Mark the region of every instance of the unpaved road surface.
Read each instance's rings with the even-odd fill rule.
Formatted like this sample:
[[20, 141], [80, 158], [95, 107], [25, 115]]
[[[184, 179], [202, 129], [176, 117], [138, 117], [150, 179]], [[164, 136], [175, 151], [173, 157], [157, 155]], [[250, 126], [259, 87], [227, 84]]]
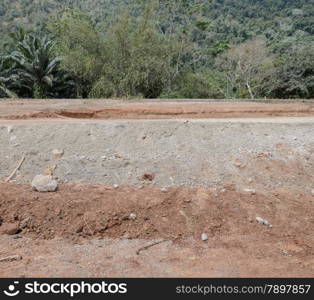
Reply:
[[269, 117], [284, 116], [289, 117], [314, 116], [314, 101], [309, 100], [302, 102], [268, 100], [268, 103], [254, 102], [216, 101], [212, 100], [116, 100], [70, 100], [48, 100], [0, 101], [0, 119], [27, 119], [46, 118], [111, 119], [161, 119], [204, 118], [218, 118]]
[[[0, 101], [0, 276], [7, 277], [204, 277], [314, 277], [314, 112], [312, 102], [270, 103], [246, 102], [241, 103], [206, 101], [162, 101], [76, 100]], [[30, 182], [36, 174], [52, 174], [59, 182], [59, 191], [51, 193], [38, 193], [30, 188]], [[24, 154], [25, 160], [9, 184], [5, 182]], [[20, 254], [21, 260], [1, 262], [1, 258]], [[256, 216], [267, 220], [272, 226], [257, 223]], [[201, 233], [208, 234], [208, 240], [201, 241]], [[52, 152], [61, 149], [63, 154], [57, 157]], [[14, 229], [14, 235], [8, 235], [8, 228]]]

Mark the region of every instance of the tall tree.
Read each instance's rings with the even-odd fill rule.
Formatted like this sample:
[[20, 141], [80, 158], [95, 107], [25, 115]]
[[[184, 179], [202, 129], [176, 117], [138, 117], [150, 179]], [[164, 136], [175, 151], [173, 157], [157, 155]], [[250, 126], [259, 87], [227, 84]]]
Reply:
[[237, 97], [245, 97], [246, 90], [251, 99], [255, 99], [258, 91], [261, 87], [263, 79], [271, 68], [273, 60], [264, 40], [260, 39], [255, 39], [233, 47], [220, 57], [217, 61], [217, 66], [224, 72], [228, 85], [227, 90], [227, 94]]

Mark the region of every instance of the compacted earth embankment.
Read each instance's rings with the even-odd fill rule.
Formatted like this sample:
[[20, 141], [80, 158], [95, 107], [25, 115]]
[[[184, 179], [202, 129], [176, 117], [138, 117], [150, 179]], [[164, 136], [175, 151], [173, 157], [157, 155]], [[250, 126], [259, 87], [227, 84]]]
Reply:
[[[0, 276], [29, 276], [76, 277], [104, 276], [237, 277], [313, 276], [314, 272], [314, 213], [314, 130], [314, 119], [310, 116], [266, 118], [183, 118], [156, 120], [114, 120], [69, 118], [65, 116], [52, 119], [0, 120]], [[38, 192], [31, 184], [35, 176], [40, 174], [51, 178], [58, 186], [54, 192]]]

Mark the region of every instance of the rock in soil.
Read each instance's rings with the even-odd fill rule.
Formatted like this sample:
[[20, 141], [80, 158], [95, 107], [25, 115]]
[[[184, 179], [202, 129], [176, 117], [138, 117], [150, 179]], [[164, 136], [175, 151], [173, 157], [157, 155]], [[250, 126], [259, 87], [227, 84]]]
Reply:
[[22, 260], [22, 256], [18, 255], [13, 255], [11, 256], [0, 258], [0, 262], [9, 262]]
[[20, 222], [19, 228], [22, 229], [26, 228], [31, 221], [32, 219], [31, 215], [30, 217], [28, 217], [24, 219]]
[[208, 235], [206, 233], [202, 233], [201, 238], [202, 241], [207, 241], [208, 239]]
[[266, 220], [262, 218], [258, 217], [256, 217], [256, 221], [261, 224], [267, 226], [272, 227], [272, 225]]
[[129, 215], [129, 219], [132, 220], [136, 220], [137, 216], [136, 214], [132, 213]]
[[254, 189], [244, 189], [243, 191], [248, 194], [251, 195], [256, 195], [256, 190]]
[[40, 192], [54, 192], [57, 190], [58, 186], [58, 182], [56, 180], [55, 181], [51, 175], [36, 175], [31, 184], [32, 188], [37, 191]]
[[155, 178], [155, 174], [153, 173], [146, 173], [142, 176], [142, 180], [153, 181]]
[[19, 232], [19, 224], [17, 223], [6, 223], [2, 225], [1, 228], [0, 232], [4, 234], [10, 235], [14, 235]]
[[64, 150], [54, 149], [52, 152], [52, 154], [55, 160], [56, 159], [61, 159], [64, 153]]

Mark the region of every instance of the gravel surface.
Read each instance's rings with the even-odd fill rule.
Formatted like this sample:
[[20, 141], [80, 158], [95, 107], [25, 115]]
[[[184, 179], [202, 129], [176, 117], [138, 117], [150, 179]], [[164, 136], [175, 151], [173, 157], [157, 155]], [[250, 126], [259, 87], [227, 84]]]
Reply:
[[[156, 185], [164, 187], [173, 186], [203, 186], [208, 187], [229, 183], [237, 184], [240, 188], [251, 189], [261, 187], [302, 186], [307, 189], [313, 188], [314, 160], [314, 118], [269, 118], [267, 119], [251, 119], [191, 120], [187, 122], [180, 120], [87, 121], [0, 121], [0, 178], [4, 180], [10, 175], [24, 154], [25, 160], [14, 178], [16, 183], [29, 183], [37, 174], [54, 175], [62, 182], [100, 183], [110, 185]], [[64, 153], [56, 158], [54, 149]]]

